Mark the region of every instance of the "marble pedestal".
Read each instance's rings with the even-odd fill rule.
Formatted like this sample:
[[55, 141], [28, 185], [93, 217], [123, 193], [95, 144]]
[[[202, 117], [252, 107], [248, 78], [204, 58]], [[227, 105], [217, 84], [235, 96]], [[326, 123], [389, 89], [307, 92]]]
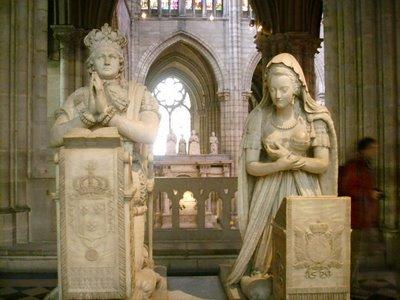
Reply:
[[350, 299], [350, 197], [317, 196], [319, 197], [288, 197], [284, 199], [273, 222], [273, 236], [274, 252], [272, 264], [273, 278], [273, 292], [275, 300], [284, 299], [318, 299], [333, 300]]
[[130, 291], [129, 234], [126, 224], [129, 220], [129, 202], [125, 200], [124, 189], [124, 168], [129, 168], [127, 156], [121, 145], [121, 140], [116, 128], [103, 128], [92, 132], [86, 129], [74, 129], [64, 136], [64, 146], [59, 150], [58, 170], [59, 203], [58, 207], [59, 227], [58, 241], [59, 273], [59, 288], [62, 299], [122, 299], [129, 298]]

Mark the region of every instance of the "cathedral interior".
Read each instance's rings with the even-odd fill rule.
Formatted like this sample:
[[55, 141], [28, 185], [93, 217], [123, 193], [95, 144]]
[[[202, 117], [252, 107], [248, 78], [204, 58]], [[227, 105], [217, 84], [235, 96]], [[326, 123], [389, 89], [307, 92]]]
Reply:
[[[266, 91], [264, 70], [271, 59], [279, 53], [290, 53], [298, 60], [304, 72], [310, 94], [318, 103], [328, 108], [336, 130], [338, 162], [342, 166], [357, 155], [357, 141], [366, 136], [374, 138], [378, 147], [374, 165], [376, 185], [383, 193], [378, 201], [379, 224], [362, 248], [359, 272], [362, 295], [352, 294], [352, 299], [400, 299], [400, 238], [400, 129], [400, 17], [400, 1], [393, 0], [137, 0], [1, 0], [0, 4], [2, 21], [1, 63], [0, 192], [0, 299], [44, 299], [57, 285], [58, 269], [57, 234], [58, 230], [56, 170], [54, 160], [57, 149], [50, 146], [50, 132], [60, 108], [70, 95], [90, 80], [86, 63], [89, 54], [83, 39], [93, 29], [100, 28], [106, 23], [126, 37], [127, 45], [123, 54], [125, 65], [123, 72], [126, 79], [144, 85], [158, 102], [161, 121], [153, 147], [155, 176], [153, 193], [151, 235], [144, 238], [151, 241], [155, 264], [165, 267], [169, 290], [177, 289], [203, 299], [228, 299], [218, 277], [221, 265], [233, 264], [242, 246], [242, 240], [239, 232], [237, 194], [241, 142], [248, 115], [262, 100]], [[197, 139], [198, 150], [189, 149], [194, 135]], [[167, 147], [172, 132], [174, 141], [172, 149]]]

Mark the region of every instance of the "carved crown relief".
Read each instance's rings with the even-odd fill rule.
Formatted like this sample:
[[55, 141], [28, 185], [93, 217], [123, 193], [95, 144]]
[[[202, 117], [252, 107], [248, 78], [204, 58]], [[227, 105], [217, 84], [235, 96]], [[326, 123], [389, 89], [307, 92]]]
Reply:
[[95, 161], [89, 161], [85, 169], [86, 169], [88, 174], [85, 176], [78, 177], [74, 179], [73, 184], [74, 189], [78, 194], [83, 195], [96, 195], [109, 194], [110, 190], [108, 181], [105, 177], [97, 176], [93, 173], [95, 172], [97, 166]]
[[308, 279], [313, 279], [318, 277], [322, 279], [331, 277], [332, 273], [331, 268], [342, 268], [343, 264], [343, 257], [341, 247], [341, 240], [343, 235], [344, 227], [340, 226], [332, 230], [328, 224], [317, 221], [318, 222], [310, 224], [308, 229], [304, 231], [296, 227], [294, 231], [295, 235], [295, 245], [294, 249], [295, 253], [295, 262], [293, 266], [294, 269], [305, 269], [305, 277]]

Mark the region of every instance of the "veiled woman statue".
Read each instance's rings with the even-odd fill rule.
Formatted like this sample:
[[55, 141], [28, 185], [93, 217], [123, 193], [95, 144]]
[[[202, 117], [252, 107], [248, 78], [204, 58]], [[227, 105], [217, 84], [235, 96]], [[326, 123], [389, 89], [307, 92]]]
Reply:
[[243, 276], [267, 277], [270, 272], [272, 253], [272, 222], [284, 197], [292, 195], [306, 196], [323, 195], [336, 195], [337, 181], [337, 145], [336, 136], [332, 120], [326, 107], [318, 105], [309, 93], [303, 72], [297, 60], [290, 54], [284, 53], [276, 56], [269, 62], [265, 70], [266, 90], [263, 100], [250, 114], [245, 125], [245, 131], [241, 146], [241, 153], [239, 161], [238, 194], [238, 205], [239, 227], [243, 242], [243, 246], [228, 278], [228, 284], [234, 284], [240, 282]]
[[118, 31], [114, 31], [106, 23], [100, 30], [94, 29], [85, 37], [84, 42], [90, 51], [87, 63], [90, 79], [89, 85], [78, 89], [68, 97], [56, 115], [56, 121], [51, 131], [51, 143], [53, 147], [63, 146], [63, 136], [73, 128], [87, 128], [92, 130], [102, 127], [116, 127], [123, 140], [124, 149], [131, 155], [131, 169], [130, 188], [133, 195], [130, 206], [131, 224], [131, 231], [132, 267], [135, 293], [133, 297], [137, 298], [139, 294], [145, 299], [154, 289], [158, 275], [146, 267], [151, 264], [146, 257], [147, 253], [144, 244], [145, 213], [147, 209], [146, 202], [149, 191], [152, 187], [151, 156], [151, 145], [155, 139], [159, 122], [158, 103], [144, 86], [134, 82], [127, 82], [124, 78], [124, 64], [123, 49], [127, 44], [126, 38]]

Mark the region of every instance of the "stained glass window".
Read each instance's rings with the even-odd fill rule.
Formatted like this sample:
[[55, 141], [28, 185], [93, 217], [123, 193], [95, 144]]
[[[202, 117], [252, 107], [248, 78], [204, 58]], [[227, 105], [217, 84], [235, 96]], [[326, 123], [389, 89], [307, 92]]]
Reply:
[[175, 77], [168, 77], [157, 84], [153, 92], [153, 94], [159, 102], [160, 108], [159, 110], [161, 117], [158, 133], [153, 148], [153, 153], [156, 155], [164, 155], [166, 150], [166, 144], [167, 136], [170, 129], [176, 135], [178, 142], [182, 134], [187, 142], [190, 136], [191, 124], [191, 120], [190, 109], [191, 105], [190, 98], [181, 81]]
[[213, 4], [212, 6], [213, 0], [206, 0], [206, 9], [209, 11], [213, 9]]
[[168, 10], [169, 8], [169, 0], [161, 0], [161, 8], [164, 10]]
[[242, 11], [248, 11], [249, 9], [249, 7], [248, 0], [242, 0]]
[[194, 1], [195, 5], [195, 9], [198, 10], [202, 10], [202, 0], [196, 0]]
[[[144, 11], [151, 10], [151, 15], [158, 16], [159, 2], [163, 11], [162, 15], [165, 16], [175, 17], [179, 15], [180, 9], [180, 1], [183, 1], [181, 6], [184, 6], [184, 10], [186, 15], [190, 15], [193, 8], [196, 12], [193, 16], [201, 16], [204, 14], [210, 15], [210, 12], [212, 12], [213, 16], [222, 16], [223, 6], [223, 0], [140, 0], [141, 8]], [[245, 14], [249, 12], [249, 0], [242, 0], [242, 10]], [[203, 11], [203, 5], [205, 5], [205, 11]]]
[[141, 9], [143, 10], [147, 10], [148, 8], [148, 0], [141, 0]]
[[222, 4], [222, 0], [215, 0], [215, 6], [217, 11], [222, 11], [223, 6]]
[[171, 9], [173, 10], [177, 10], [179, 7], [179, 0], [171, 0]]
[[158, 0], [150, 0], [150, 8], [153, 9], [157, 9], [158, 7]]

